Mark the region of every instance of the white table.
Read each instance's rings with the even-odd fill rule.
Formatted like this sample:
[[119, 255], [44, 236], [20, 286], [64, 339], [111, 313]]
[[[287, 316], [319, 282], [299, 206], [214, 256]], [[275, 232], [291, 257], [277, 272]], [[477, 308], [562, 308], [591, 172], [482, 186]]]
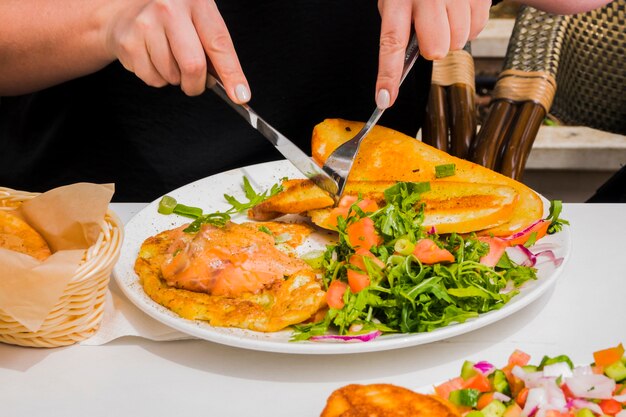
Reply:
[[[570, 220], [573, 237], [573, 253], [554, 289], [521, 311], [495, 324], [445, 341], [398, 350], [354, 355], [320, 356], [285, 355], [244, 350], [197, 340], [170, 342], [151, 342], [138, 338], [124, 338], [103, 346], [76, 346], [53, 349], [33, 349], [0, 344], [0, 417], [38, 416], [176, 416], [189, 415], [214, 416], [318, 416], [330, 391], [345, 384], [384, 382], [417, 388], [457, 375], [464, 359], [476, 360], [489, 359], [497, 365], [504, 365], [509, 354], [516, 348], [522, 349], [539, 361], [542, 355], [568, 354], [576, 363], [591, 362], [593, 351], [626, 341], [626, 205], [594, 205], [570, 204], [565, 206], [563, 217]], [[144, 204], [114, 204], [112, 208], [127, 221]]]

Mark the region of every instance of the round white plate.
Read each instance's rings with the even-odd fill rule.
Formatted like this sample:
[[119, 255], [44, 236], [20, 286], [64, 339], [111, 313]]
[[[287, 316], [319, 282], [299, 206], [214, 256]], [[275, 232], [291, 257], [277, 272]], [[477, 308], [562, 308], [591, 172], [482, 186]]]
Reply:
[[[538, 298], [554, 284], [569, 256], [571, 245], [570, 233], [567, 227], [561, 232], [541, 239], [541, 245], [549, 243], [556, 256], [565, 258], [562, 265], [556, 268], [550, 261], [538, 264], [538, 280], [525, 283], [518, 295], [500, 309], [483, 314], [464, 323], [454, 324], [427, 333], [386, 335], [369, 342], [335, 343], [311, 342], [289, 342], [291, 331], [287, 330], [273, 333], [264, 333], [232, 328], [213, 327], [204, 322], [184, 319], [153, 301], [145, 294], [134, 271], [134, 265], [140, 246], [146, 238], [188, 222], [189, 219], [174, 215], [164, 216], [157, 212], [159, 198], [136, 214], [125, 227], [125, 237], [119, 261], [114, 268], [113, 275], [122, 291], [136, 306], [155, 319], [184, 333], [217, 343], [255, 350], [299, 354], [340, 354], [388, 350], [433, 342], [472, 331], [502, 319], [518, 311]], [[258, 192], [268, 189], [282, 178], [302, 178], [301, 174], [287, 161], [276, 161], [233, 170], [202, 179], [177, 189], [168, 194], [184, 204], [200, 207], [206, 212], [225, 211], [230, 207], [223, 197], [225, 193], [246, 201], [242, 190], [243, 176], [247, 177]], [[232, 220], [239, 222], [246, 220], [242, 215]]]

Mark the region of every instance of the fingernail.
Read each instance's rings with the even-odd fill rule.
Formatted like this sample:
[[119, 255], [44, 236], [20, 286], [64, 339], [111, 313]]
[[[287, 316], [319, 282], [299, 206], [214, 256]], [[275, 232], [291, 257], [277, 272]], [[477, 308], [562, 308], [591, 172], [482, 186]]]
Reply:
[[250, 100], [250, 93], [247, 87], [243, 84], [238, 84], [235, 89], [235, 94], [237, 98], [240, 102], [246, 102]]
[[381, 109], [385, 109], [389, 107], [390, 99], [390, 95], [387, 89], [380, 89], [376, 97], [376, 101], [377, 107]]

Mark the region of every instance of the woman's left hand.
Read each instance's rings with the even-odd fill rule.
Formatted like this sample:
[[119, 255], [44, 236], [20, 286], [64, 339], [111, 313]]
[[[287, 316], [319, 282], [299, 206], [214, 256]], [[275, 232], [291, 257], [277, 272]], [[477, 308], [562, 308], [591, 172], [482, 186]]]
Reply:
[[488, 20], [491, 0], [379, 0], [378, 5], [382, 20], [379, 59], [379, 68], [376, 86], [376, 102], [378, 107], [386, 108], [392, 105], [397, 97], [406, 49], [410, 36], [411, 26], [415, 27], [421, 55], [430, 60], [442, 59], [451, 50], [462, 49], [468, 40], [472, 40], [482, 31]]

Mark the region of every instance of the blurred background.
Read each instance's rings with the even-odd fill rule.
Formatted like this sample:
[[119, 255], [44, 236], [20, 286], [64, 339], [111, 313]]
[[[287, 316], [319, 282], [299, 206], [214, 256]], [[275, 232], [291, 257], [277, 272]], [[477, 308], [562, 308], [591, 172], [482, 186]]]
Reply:
[[[582, 126], [568, 125], [549, 112], [541, 126], [526, 165], [526, 170], [523, 175], [523, 182], [550, 199], [560, 199], [566, 202], [583, 202], [593, 195], [597, 188], [626, 162], [626, 136]], [[480, 126], [485, 119], [495, 83], [502, 68], [509, 41], [520, 6], [514, 1], [507, 0], [492, 8], [491, 19], [483, 32], [471, 45], [471, 53], [474, 59], [476, 80], [476, 102], [477, 122]]]

